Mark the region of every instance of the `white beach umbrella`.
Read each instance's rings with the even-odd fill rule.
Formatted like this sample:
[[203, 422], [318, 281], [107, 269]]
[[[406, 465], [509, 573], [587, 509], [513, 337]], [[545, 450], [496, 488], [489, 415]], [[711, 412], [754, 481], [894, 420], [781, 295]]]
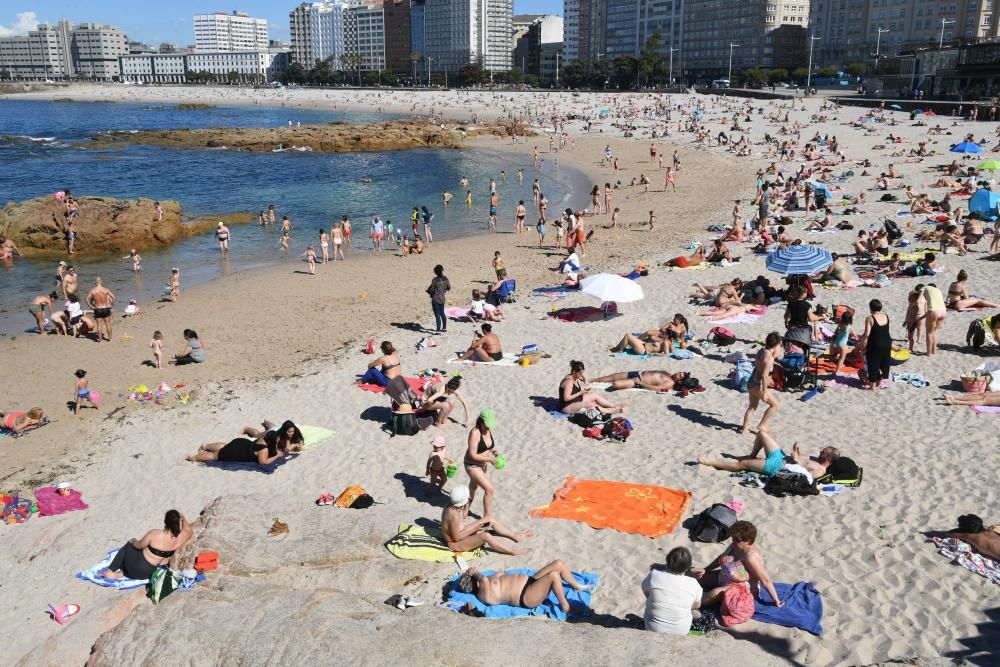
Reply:
[[643, 290], [637, 282], [615, 274], [601, 273], [586, 278], [581, 281], [581, 291], [603, 302], [629, 303], [644, 299]]

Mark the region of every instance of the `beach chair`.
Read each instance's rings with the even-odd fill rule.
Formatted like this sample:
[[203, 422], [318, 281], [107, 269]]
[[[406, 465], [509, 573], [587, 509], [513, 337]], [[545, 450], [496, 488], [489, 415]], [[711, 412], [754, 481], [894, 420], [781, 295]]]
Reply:
[[514, 303], [516, 300], [516, 279], [508, 279], [503, 281], [503, 282], [494, 294], [498, 305], [502, 303]]

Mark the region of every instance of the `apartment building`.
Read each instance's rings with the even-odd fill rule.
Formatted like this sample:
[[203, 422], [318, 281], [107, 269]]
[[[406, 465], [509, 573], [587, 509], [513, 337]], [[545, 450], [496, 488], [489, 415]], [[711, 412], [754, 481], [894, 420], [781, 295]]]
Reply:
[[398, 74], [404, 74], [411, 73], [413, 66], [410, 55], [415, 52], [412, 47], [411, 0], [384, 0], [384, 32], [386, 68]]
[[75, 25], [65, 19], [55, 25], [39, 24], [36, 29], [23, 36], [12, 36], [0, 38], [0, 71], [7, 72], [13, 78], [31, 80], [56, 80], [76, 77], [103, 80], [112, 80], [119, 76], [119, 57], [129, 53], [127, 36], [114, 26], [89, 23]]
[[182, 83], [186, 81], [186, 55], [170, 53], [145, 53], [141, 54], [132, 54], [120, 57], [121, 80], [137, 83]]
[[386, 50], [384, 12], [382, 4], [378, 2], [370, 5], [356, 5], [348, 7], [344, 15], [344, 51], [346, 56], [359, 57], [358, 61], [347, 66], [341, 63], [341, 69], [367, 72], [384, 70], [386, 66]]
[[332, 57], [337, 65], [345, 52], [344, 37], [344, 16], [346, 4], [338, 2], [329, 1], [320, 3], [303, 3], [290, 12], [291, 61], [311, 68], [319, 61]]
[[[563, 53], [567, 62], [579, 60], [589, 72], [593, 62], [606, 58], [605, 37], [606, 0], [564, 0], [564, 42]], [[684, 0], [668, 0], [671, 5], [675, 2], [679, 4]]]
[[512, 0], [426, 0], [423, 11], [424, 54], [429, 59], [433, 70], [457, 71], [467, 64], [478, 63], [485, 69], [493, 71], [509, 71], [511, 67]]
[[543, 47], [548, 56], [552, 61], [552, 68], [554, 73], [556, 53], [561, 53], [563, 38], [563, 30], [564, 22], [563, 17], [552, 15], [523, 15], [515, 18], [514, 24], [518, 26], [515, 35], [520, 33], [513, 54], [513, 66], [522, 69], [524, 73], [542, 78], [542, 61]]
[[252, 17], [245, 13], [235, 11], [231, 13], [219, 12], [208, 14], [198, 14], [193, 17], [196, 51], [217, 52], [240, 51], [265, 51], [269, 44], [267, 19]]

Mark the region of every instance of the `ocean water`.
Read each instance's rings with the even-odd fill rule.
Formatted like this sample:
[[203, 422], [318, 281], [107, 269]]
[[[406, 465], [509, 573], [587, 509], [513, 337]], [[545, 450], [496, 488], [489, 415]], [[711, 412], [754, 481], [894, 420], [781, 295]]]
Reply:
[[[237, 127], [273, 127], [289, 123], [372, 122], [393, 116], [249, 106], [180, 111], [174, 105], [36, 102], [0, 99], [0, 205], [69, 189], [75, 194], [179, 200], [187, 217], [245, 211], [254, 214], [272, 204], [295, 223], [290, 253], [280, 252], [278, 226], [232, 225], [231, 253], [222, 259], [212, 233], [191, 237], [163, 250], [143, 250], [143, 273], [132, 273], [131, 262], [115, 257], [65, 259], [77, 265], [82, 289], [88, 288], [97, 274], [123, 299], [151, 300], [159, 297], [171, 267], [180, 267], [185, 288], [233, 272], [294, 261], [310, 242], [318, 247], [318, 228], [348, 213], [355, 226], [355, 246], [367, 251], [367, 222], [374, 212], [408, 230], [411, 207], [425, 205], [434, 213], [433, 228], [435, 241], [486, 232], [490, 177], [496, 178], [501, 196], [499, 223], [509, 223], [518, 199], [531, 203], [531, 184], [539, 176], [552, 212], [567, 207], [572, 190], [586, 187], [581, 173], [564, 168], [533, 171], [529, 158], [522, 163], [488, 150], [417, 150], [380, 153], [255, 153], [221, 150], [182, 150], [124, 145], [110, 149], [89, 148], [91, 137], [106, 131], [224, 126]], [[36, 295], [51, 291], [56, 259], [36, 260], [18, 257], [0, 264], [0, 333], [17, 333], [33, 325], [25, 307]], [[459, 180], [464, 175], [470, 177], [474, 206], [466, 207]], [[448, 208], [442, 207], [442, 190], [447, 189], [456, 197]], [[524, 168], [523, 184], [516, 177], [517, 168]], [[500, 170], [507, 170], [506, 182], [500, 179]]]

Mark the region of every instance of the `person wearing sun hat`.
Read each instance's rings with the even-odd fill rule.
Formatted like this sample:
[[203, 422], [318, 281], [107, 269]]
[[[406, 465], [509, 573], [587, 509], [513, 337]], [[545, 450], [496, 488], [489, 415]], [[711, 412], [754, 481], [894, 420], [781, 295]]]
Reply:
[[447, 458], [446, 443], [443, 436], [438, 435], [433, 438], [431, 442], [432, 446], [432, 451], [428, 458], [426, 466], [425, 474], [428, 478], [428, 486], [424, 497], [430, 497], [432, 494], [443, 490], [443, 487], [447, 480], [447, 466], [451, 466], [453, 462]]
[[497, 553], [508, 555], [521, 555], [530, 553], [530, 549], [514, 549], [501, 542], [496, 538], [503, 538], [519, 543], [533, 536], [531, 531], [515, 533], [490, 515], [485, 515], [482, 519], [466, 523], [471, 505], [471, 493], [468, 486], [460, 485], [451, 490], [448, 505], [442, 512], [441, 525], [445, 542], [449, 549], [457, 553], [461, 553], [474, 550], [485, 545]]
[[491, 408], [486, 408], [480, 412], [475, 424], [469, 433], [467, 450], [463, 462], [466, 472], [469, 476], [470, 502], [474, 500], [477, 489], [482, 488], [484, 492], [484, 516], [490, 516], [492, 512], [492, 504], [494, 492], [494, 488], [487, 475], [488, 465], [492, 464], [498, 470], [502, 469], [505, 463], [503, 458], [496, 449], [492, 430], [496, 425], [497, 421], [495, 411]]

